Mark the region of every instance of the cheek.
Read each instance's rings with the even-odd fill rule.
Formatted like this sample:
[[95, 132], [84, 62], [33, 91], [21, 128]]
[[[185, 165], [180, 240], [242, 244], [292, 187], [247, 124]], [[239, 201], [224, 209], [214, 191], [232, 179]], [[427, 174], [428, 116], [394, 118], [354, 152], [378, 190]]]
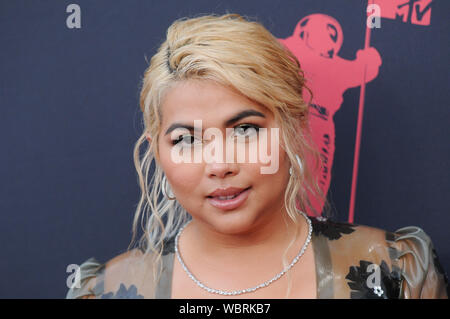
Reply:
[[[264, 164], [262, 163], [253, 169], [252, 170], [253, 180], [257, 181], [261, 186], [261, 190], [265, 190], [267, 198], [271, 198], [280, 196], [280, 194], [284, 193], [288, 183], [290, 175], [289, 174], [289, 168], [290, 166], [288, 157], [284, 150], [278, 144], [276, 145], [272, 144], [269, 148], [269, 155], [275, 146], [278, 148], [278, 154], [277, 158], [274, 157], [276, 153], [275, 151], [272, 157], [270, 155], [271, 163]], [[271, 166], [274, 168], [270, 174], [262, 174], [261, 172], [263, 167], [267, 168], [267, 167]], [[277, 161], [278, 163], [274, 165], [273, 161]], [[275, 170], [276, 166], [278, 168]]]
[[188, 163], [186, 164], [181, 163], [179, 164], [173, 164], [174, 166], [167, 173], [167, 177], [171, 185], [173, 190], [176, 194], [179, 199], [182, 200], [181, 197], [188, 196], [192, 196], [195, 190], [200, 183], [202, 174], [200, 169], [196, 169], [193, 165]]
[[191, 194], [195, 188], [199, 185], [202, 174], [202, 169], [201, 165], [190, 163], [176, 163], [172, 161], [171, 154], [171, 148], [163, 145], [160, 149], [160, 164], [166, 176], [169, 183], [177, 198], [179, 198], [182, 202], [182, 198]]
[[[278, 189], [284, 189], [287, 185], [290, 176], [289, 173], [289, 161], [286, 153], [281, 149], [279, 149], [278, 158], [276, 159], [270, 157], [271, 162], [267, 163], [241, 164], [241, 170], [245, 171], [245, 175], [247, 175], [249, 180], [252, 184], [260, 189], [264, 189], [268, 191], [269, 195], [276, 193]], [[274, 167], [278, 166], [278, 169], [272, 173], [268, 174], [263, 174], [264, 168], [268, 169], [267, 168], [272, 165]], [[274, 165], [271, 161], [278, 161], [278, 164]]]

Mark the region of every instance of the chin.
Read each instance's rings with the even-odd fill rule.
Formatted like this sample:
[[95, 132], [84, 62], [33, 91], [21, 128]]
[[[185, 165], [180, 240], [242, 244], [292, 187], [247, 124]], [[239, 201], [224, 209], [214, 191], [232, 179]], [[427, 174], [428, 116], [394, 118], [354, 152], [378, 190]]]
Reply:
[[237, 212], [229, 212], [219, 218], [215, 218], [214, 220], [209, 220], [208, 223], [215, 231], [225, 235], [236, 235], [243, 234], [247, 233], [253, 229], [256, 225], [255, 219], [249, 216], [242, 216], [241, 212], [235, 211]]

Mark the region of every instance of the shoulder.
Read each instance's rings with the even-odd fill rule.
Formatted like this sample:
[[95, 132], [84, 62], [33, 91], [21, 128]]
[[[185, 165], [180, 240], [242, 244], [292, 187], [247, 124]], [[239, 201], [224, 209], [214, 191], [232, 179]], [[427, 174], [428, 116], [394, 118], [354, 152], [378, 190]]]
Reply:
[[102, 281], [105, 265], [99, 262], [95, 257], [92, 257], [81, 263], [75, 270], [75, 275], [72, 282], [66, 295], [66, 299], [83, 299], [92, 298], [101, 293], [103, 289], [99, 286]]
[[[75, 280], [67, 293], [66, 298], [71, 299], [103, 298], [144, 298], [143, 293], [150, 291], [148, 283], [151, 283], [152, 276], [152, 264], [150, 255], [145, 255], [140, 249], [132, 249], [118, 255], [103, 263], [99, 262], [95, 257], [91, 257], [80, 265], [76, 275]], [[145, 281], [146, 277], [149, 280]], [[142, 284], [147, 282], [147, 285]]]
[[81, 264], [76, 272], [75, 279], [68, 291], [66, 297], [68, 299], [107, 298], [154, 298], [158, 281], [154, 278], [159, 278], [163, 269], [170, 268], [171, 262], [174, 255], [174, 246], [175, 236], [163, 240], [161, 255], [159, 257], [154, 253], [145, 250], [145, 248], [135, 248], [124, 252], [103, 263], [98, 261], [94, 256], [90, 258]]
[[142, 260], [143, 256], [143, 252], [137, 248], [132, 250], [126, 251], [112, 258], [105, 263], [105, 274], [111, 276], [116, 277], [120, 274], [124, 273], [132, 267], [139, 265]]
[[397, 229], [393, 232], [387, 232], [386, 241], [388, 242], [390, 255], [392, 260], [401, 270], [402, 277], [404, 278], [402, 289], [402, 294], [403, 298], [421, 298], [426, 299], [449, 298], [450, 294], [450, 290], [447, 275], [439, 260], [438, 254], [431, 238], [421, 227], [415, 226], [408, 226]]
[[333, 248], [344, 248], [349, 253], [363, 257], [374, 256], [380, 256], [380, 258], [391, 259], [397, 261], [401, 259], [416, 258], [418, 263], [424, 268], [428, 265], [430, 261], [428, 257], [436, 254], [432, 240], [428, 234], [420, 227], [416, 226], [406, 226], [392, 231], [378, 227], [352, 223], [336, 221], [329, 219], [323, 219], [311, 218], [313, 227], [313, 231], [316, 236], [322, 236], [326, 238], [329, 246]]
[[431, 246], [432, 242], [430, 236], [421, 228], [417, 226], [411, 226], [403, 227], [393, 231], [378, 227], [341, 221], [336, 221], [329, 218], [320, 218], [311, 217], [313, 228], [313, 233], [318, 236], [326, 237], [330, 242], [343, 243], [348, 244], [352, 242], [362, 247], [385, 246], [408, 244], [420, 244], [423, 246]]
[[332, 258], [335, 265], [340, 265], [344, 267], [343, 260], [356, 264], [360, 261], [372, 261], [378, 264], [389, 260], [389, 244], [386, 240], [390, 233], [381, 228], [359, 224], [337, 221], [331, 219], [315, 218], [311, 218], [314, 235], [323, 239], [321, 240], [326, 242]]
[[[347, 284], [352, 290], [352, 298], [380, 297], [395, 298], [446, 298], [448, 294], [448, 280], [444, 270], [440, 263], [430, 236], [419, 226], [409, 226], [400, 228], [393, 231], [371, 226], [328, 220], [312, 219], [315, 235], [325, 237], [329, 248], [334, 272], [347, 280]], [[367, 280], [375, 270], [380, 270], [378, 274], [381, 280], [380, 288], [376, 291], [369, 289]], [[379, 296], [374, 294], [384, 292]]]

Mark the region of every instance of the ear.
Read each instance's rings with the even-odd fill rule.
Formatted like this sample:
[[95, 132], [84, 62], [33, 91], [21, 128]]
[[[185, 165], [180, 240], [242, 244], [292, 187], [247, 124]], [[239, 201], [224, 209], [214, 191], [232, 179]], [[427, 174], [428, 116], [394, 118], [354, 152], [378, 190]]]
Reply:
[[[145, 133], [146, 139], [147, 140], [150, 145], [152, 141], [152, 138], [149, 133], [150, 132], [147, 132]], [[158, 164], [159, 162], [159, 154], [155, 153], [155, 159]]]

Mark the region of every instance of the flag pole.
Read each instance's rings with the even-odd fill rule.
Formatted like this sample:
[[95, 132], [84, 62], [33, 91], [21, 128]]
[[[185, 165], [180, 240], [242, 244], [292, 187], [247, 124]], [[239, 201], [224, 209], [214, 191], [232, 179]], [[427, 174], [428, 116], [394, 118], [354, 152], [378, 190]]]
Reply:
[[[367, 68], [367, 64], [365, 64], [364, 67], [363, 75], [360, 92], [358, 112], [358, 116], [357, 125], [355, 146], [353, 166], [352, 180], [350, 201], [348, 221], [350, 223], [354, 223], [354, 211], [356, 195], [357, 180], [358, 174], [359, 159], [361, 139], [363, 114], [365, 98], [366, 76]], [[368, 27], [366, 17], [366, 23], [365, 38], [364, 49], [368, 49], [370, 45], [371, 28]], [[368, 5], [373, 3], [373, 0], [368, 0]]]

